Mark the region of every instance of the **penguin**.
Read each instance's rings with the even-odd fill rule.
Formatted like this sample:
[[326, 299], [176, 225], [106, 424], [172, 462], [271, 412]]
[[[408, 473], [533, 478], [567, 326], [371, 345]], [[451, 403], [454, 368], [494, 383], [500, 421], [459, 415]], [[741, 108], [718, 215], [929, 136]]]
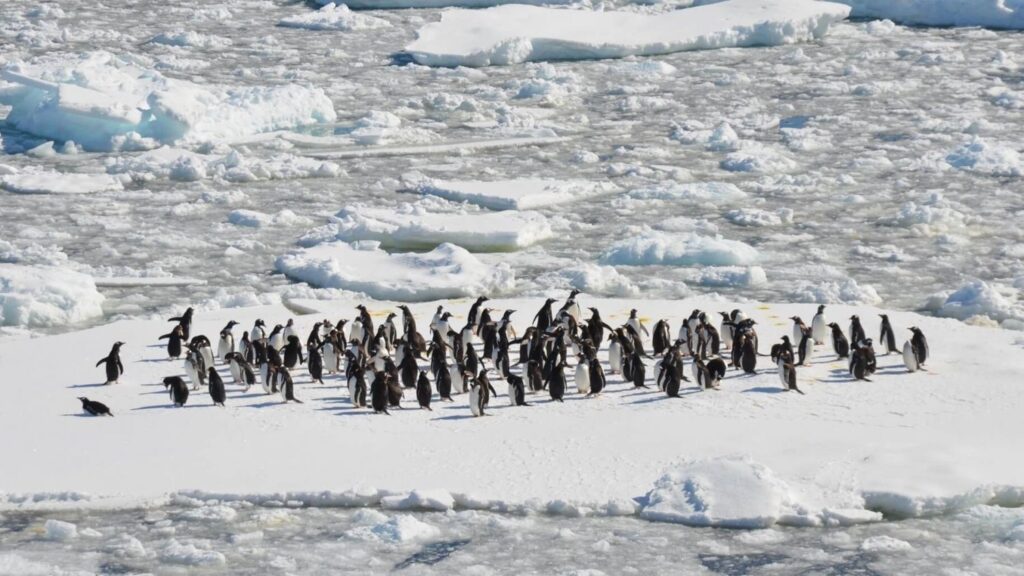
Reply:
[[650, 337], [650, 334], [647, 328], [637, 316], [638, 311], [635, 309], [631, 309], [629, 318], [626, 323], [626, 325], [631, 327], [638, 337], [642, 332]]
[[386, 381], [388, 406], [395, 408], [401, 408], [401, 400], [404, 399], [404, 392], [403, 388], [394, 375], [395, 371], [396, 370], [391, 369], [384, 371], [387, 375]]
[[284, 347], [285, 343], [283, 332], [283, 326], [277, 323], [272, 330], [268, 338], [268, 343], [269, 347], [279, 351]]
[[289, 317], [283, 330], [283, 338], [286, 344], [291, 336], [297, 336], [296, 330], [294, 324], [294, 320]]
[[182, 349], [183, 329], [180, 324], [173, 328], [171, 333], [160, 336], [158, 340], [168, 339], [167, 349], [168, 357], [174, 359], [178, 359], [181, 355]]
[[228, 322], [224, 329], [220, 332], [219, 337], [217, 357], [222, 362], [227, 362], [227, 355], [231, 353], [235, 352], [235, 342], [233, 332], [233, 327], [239, 323], [233, 320]]
[[733, 340], [733, 324], [729, 313], [725, 312], [719, 312], [722, 318], [719, 330], [721, 341], [725, 343], [726, 347], [730, 347]]
[[744, 372], [748, 374], [756, 374], [757, 356], [755, 338], [746, 335], [742, 340], [740, 361], [740, 365]]
[[803, 366], [808, 361], [809, 361], [813, 353], [814, 339], [812, 335], [812, 329], [804, 326], [802, 335], [797, 350], [798, 360], [797, 366]]
[[470, 309], [467, 318], [467, 326], [471, 328], [473, 334], [477, 333], [479, 327], [480, 309], [483, 303], [489, 300], [489, 298], [485, 296], [479, 296]]
[[695, 356], [691, 365], [692, 372], [694, 379], [701, 390], [705, 390], [710, 387], [710, 375], [705, 364], [699, 356]]
[[485, 404], [483, 396], [481, 392], [481, 384], [474, 382], [469, 391], [469, 404], [473, 417], [480, 417], [485, 415]]
[[798, 343], [802, 341], [804, 330], [807, 327], [799, 316], [794, 316], [789, 319], [793, 320], [792, 333], [792, 341]]
[[926, 337], [921, 329], [915, 326], [909, 328], [913, 334], [911, 342], [919, 366], [924, 366], [928, 358], [930, 352]]
[[230, 374], [231, 374], [233, 383], [237, 385], [239, 384], [243, 384], [243, 378], [241, 366], [238, 360], [240, 357], [237, 352], [231, 352], [225, 356], [224, 360], [227, 362]]
[[796, 366], [793, 364], [780, 359], [780, 368], [784, 384], [784, 389], [787, 391], [795, 391], [804, 396], [804, 392], [799, 389], [797, 385], [797, 373]]
[[206, 370], [200, 354], [190, 347], [186, 353], [186, 357], [184, 361], [184, 367], [185, 373], [192, 385], [192, 390], [198, 390], [200, 386], [206, 384]]
[[564, 371], [565, 365], [564, 361], [560, 361], [555, 367], [552, 373], [548, 386], [550, 396], [553, 401], [563, 402], [566, 385], [566, 381]]
[[835, 323], [829, 323], [827, 327], [831, 328], [833, 349], [837, 355], [839, 359], [845, 358], [849, 358], [849, 344], [839, 325]]
[[360, 369], [355, 372], [349, 380], [349, 387], [350, 401], [354, 407], [363, 408], [367, 407], [367, 388], [365, 380], [365, 371]]
[[726, 363], [723, 359], [716, 357], [707, 361], [705, 365], [707, 369], [709, 381], [708, 382], [711, 387], [717, 389], [720, 387], [720, 382], [725, 376], [727, 369]]
[[96, 368], [101, 364], [105, 364], [105, 370], [106, 380], [105, 385], [117, 384], [121, 375], [123, 375], [124, 369], [120, 356], [120, 349], [125, 343], [118, 341], [113, 344], [110, 353], [105, 357], [99, 360], [96, 364]]
[[323, 362], [328, 374], [334, 374], [338, 372], [340, 360], [338, 352], [334, 342], [330, 339], [326, 339], [321, 345], [321, 349], [323, 357]]
[[323, 383], [323, 358], [315, 343], [312, 342], [308, 344], [307, 357], [307, 369], [310, 375], [312, 381], [322, 385]]
[[383, 413], [389, 415], [387, 408], [388, 394], [385, 372], [377, 371], [370, 387], [371, 404], [374, 412], [378, 414]]
[[909, 372], [913, 373], [920, 369], [920, 364], [915, 353], [914, 347], [911, 341], [907, 340], [904, 344], [902, 352], [904, 363]]
[[591, 316], [586, 322], [586, 329], [591, 341], [593, 342], [595, 346], [599, 346], [604, 340], [604, 330], [612, 331], [611, 327], [604, 323], [600, 316], [599, 309], [590, 306]]
[[483, 405], [485, 406], [489, 405], [491, 394], [497, 395], [496, 391], [493, 387], [486, 375], [488, 368], [481, 368], [475, 381], [480, 385]]
[[511, 406], [530, 406], [530, 404], [525, 401], [525, 385], [523, 380], [520, 376], [512, 374], [507, 378], [508, 384], [509, 401]]
[[574, 376], [577, 392], [581, 394], [589, 394], [591, 390], [591, 380], [589, 372], [590, 366], [589, 362], [586, 361], [584, 356], [581, 354], [575, 370]]
[[674, 361], [664, 368], [661, 375], [664, 380], [664, 390], [667, 396], [673, 398], [680, 398], [679, 394], [681, 386], [682, 376], [682, 361], [680, 358], [678, 361]]
[[226, 398], [226, 394], [223, 382], [220, 376], [217, 372], [215, 368], [211, 366], [208, 369], [208, 373], [209, 393], [214, 405], [224, 407]]
[[817, 311], [812, 320], [811, 331], [812, 329], [812, 337], [815, 344], [820, 345], [826, 342], [828, 335], [828, 324], [825, 315], [826, 306], [823, 304], [818, 306]]
[[265, 324], [262, 319], [258, 319], [254, 322], [254, 326], [250, 332], [250, 341], [254, 343], [258, 341], [262, 340], [266, 338]]
[[540, 333], [543, 334], [547, 332], [552, 323], [553, 318], [551, 308], [551, 306], [556, 300], [548, 298], [533, 319], [534, 324]]
[[189, 392], [188, 386], [183, 379], [177, 376], [172, 376], [163, 378], [163, 384], [167, 390], [168, 388], [169, 396], [175, 406], [182, 407], [187, 403]]
[[854, 344], [858, 343], [866, 338], [865, 332], [860, 322], [859, 316], [855, 315], [850, 317], [851, 322], [849, 332], [849, 341]]
[[532, 393], [542, 390], [544, 388], [542, 371], [540, 363], [536, 360], [530, 360], [527, 366], [527, 376], [529, 387]]
[[875, 371], [876, 363], [873, 347], [870, 339], [865, 339], [855, 344], [850, 359], [849, 372], [858, 380], [870, 381], [867, 377]]
[[238, 378], [235, 382], [244, 386], [243, 391], [248, 391], [251, 386], [256, 383], [256, 374], [253, 366], [242, 357], [240, 353], [236, 352], [228, 356], [230, 371], [231, 369], [233, 375], [237, 369]]
[[239, 343], [238, 350], [242, 357], [251, 364], [254, 363], [255, 359], [254, 349], [251, 342], [248, 331], [243, 331], [241, 339]]
[[[393, 348], [398, 337], [398, 332], [393, 319], [398, 315], [391, 311], [388, 315], [385, 321], [380, 328], [385, 343], [389, 348]], [[408, 331], [406, 328], [406, 333], [408, 336]]]
[[621, 374], [623, 371], [623, 353], [621, 344], [614, 334], [609, 337], [610, 341], [608, 349], [608, 356], [609, 372], [613, 374]]
[[435, 385], [439, 399], [440, 400], [452, 402], [451, 394], [452, 392], [452, 375], [446, 363], [444, 364], [435, 375]]
[[190, 340], [190, 332], [194, 311], [192, 307], [189, 307], [181, 316], [168, 319], [168, 322], [177, 322], [182, 328], [182, 339], [186, 341]]
[[[300, 404], [303, 402], [294, 396], [294, 383], [289, 370], [285, 365], [278, 368], [276, 376], [278, 379], [279, 390], [283, 400], [285, 403], [292, 401]], [[294, 335], [292, 337], [297, 339]]]
[[880, 314], [881, 322], [879, 339], [884, 345], [886, 350], [885, 354], [887, 355], [891, 353], [897, 352], [895, 336], [894, 332], [889, 320], [888, 315], [884, 314]]
[[432, 394], [430, 383], [426, 371], [421, 370], [416, 385], [416, 392], [417, 400], [421, 409], [425, 409], [432, 412], [430, 405]]
[[638, 348], [634, 353], [632, 363], [631, 361], [632, 375], [632, 381], [634, 385], [634, 388], [647, 388], [645, 383], [646, 377], [646, 368], [639, 350]]
[[590, 380], [588, 396], [599, 396], [606, 386], [606, 381], [603, 369], [596, 355], [589, 361], [588, 373]]
[[306, 343], [307, 349], [311, 346], [319, 348], [322, 343], [321, 332], [321, 328], [325, 323], [321, 321], [317, 321], [307, 337]]
[[441, 324], [444, 314], [443, 306], [438, 305], [434, 314], [428, 326], [431, 331], [435, 331], [441, 333], [443, 336], [447, 334], [447, 330], [442, 330], [442, 326]]
[[112, 417], [114, 416], [108, 407], [101, 402], [89, 400], [87, 397], [78, 397], [82, 404], [82, 407], [85, 412], [93, 416], [108, 416]]
[[283, 363], [285, 367], [291, 369], [301, 362], [305, 362], [302, 352], [302, 348], [299, 337], [293, 334], [287, 337], [286, 342], [283, 348]]
[[672, 344], [669, 325], [666, 320], [662, 319], [654, 325], [652, 340], [652, 354], [656, 356], [662, 355], [669, 349]]
[[562, 308], [566, 312], [575, 320], [577, 324], [581, 322], [582, 318], [582, 310], [575, 297], [582, 293], [577, 289], [573, 289]]

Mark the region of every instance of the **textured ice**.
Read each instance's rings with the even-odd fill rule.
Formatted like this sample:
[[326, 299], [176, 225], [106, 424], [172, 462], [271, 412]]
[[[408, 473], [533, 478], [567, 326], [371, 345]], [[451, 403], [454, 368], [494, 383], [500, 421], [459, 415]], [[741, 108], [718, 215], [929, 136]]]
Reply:
[[[971, 142], [964, 144], [949, 154], [946, 159], [949, 164], [955, 168], [971, 171], [986, 175], [1001, 177], [1019, 177], [1024, 175], [1024, 156], [1016, 149], [1007, 145], [989, 142], [980, 138], [974, 138]], [[1022, 13], [1024, 15], [1024, 3], [1021, 3]]]
[[951, 293], [935, 295], [927, 304], [927, 308], [937, 315], [965, 320], [978, 316], [987, 317], [999, 322], [1009, 320], [1024, 321], [1024, 306], [1018, 300], [1019, 288], [1007, 287], [974, 279]]
[[630, 197], [643, 200], [679, 200], [718, 203], [734, 202], [746, 198], [747, 194], [733, 184], [722, 182], [696, 182], [692, 183], [667, 183], [654, 186], [635, 189], [629, 192]]
[[2, 78], [22, 86], [22, 90], [0, 93], [0, 101], [13, 107], [6, 121], [22, 131], [63, 142], [71, 139], [87, 150], [111, 150], [121, 138], [133, 135], [166, 143], [216, 141], [302, 125], [335, 121], [334, 107], [322, 90], [291, 84], [276, 86], [225, 86], [203, 85], [163, 76], [160, 72], [139, 67], [130, 59], [100, 51], [54, 61], [49, 59], [7, 64]]
[[817, 39], [825, 35], [831, 24], [846, 18], [850, 8], [835, 3], [800, 0], [729, 0], [720, 3], [659, 14], [618, 11], [566, 10], [525, 6], [504, 6], [478, 11], [454, 10], [443, 13], [440, 22], [427, 24], [419, 30], [417, 40], [406, 47], [406, 51], [420, 64], [436, 66], [475, 66], [506, 65], [530, 61], [617, 58], [633, 55], [654, 55], [681, 51], [739, 46], [758, 46], [786, 44]]
[[698, 265], [721, 266], [747, 265], [755, 262], [759, 257], [756, 249], [742, 242], [723, 238], [719, 236], [713, 237], [705, 236], [694, 233], [675, 234], [652, 230], [648, 228], [615, 243], [602, 255], [603, 263], [618, 265], [651, 265], [694, 266]]
[[0, 176], [0, 187], [14, 193], [29, 194], [84, 194], [108, 191], [117, 191], [123, 188], [121, 181], [111, 176], [104, 174], [85, 174], [61, 172], [24, 172], [16, 174]]
[[514, 287], [514, 274], [507, 264], [486, 265], [460, 246], [444, 243], [427, 253], [413, 253], [391, 254], [379, 249], [376, 242], [364, 241], [355, 246], [344, 242], [328, 242], [279, 257], [276, 263], [277, 270], [292, 278], [320, 287], [338, 288], [367, 294], [374, 298], [407, 301], [416, 301], [506, 292]]
[[77, 526], [73, 523], [53, 519], [49, 519], [44, 525], [45, 537], [50, 540], [61, 541], [65, 541], [78, 537], [78, 531]]
[[169, 564], [189, 566], [222, 566], [226, 564], [226, 558], [223, 553], [198, 547], [193, 543], [183, 543], [171, 538], [160, 553], [161, 560]]
[[355, 31], [375, 29], [390, 26], [387, 20], [364, 14], [355, 13], [345, 4], [328, 3], [321, 7], [318, 11], [285, 18], [278, 21], [280, 26], [313, 30]]
[[50, 266], [33, 266], [17, 264], [0, 263], [0, 326], [17, 326], [33, 328], [59, 326], [77, 323], [103, 315], [102, 304], [105, 298], [98, 292], [92, 277], [62, 267]]
[[857, 304], [876, 305], [883, 301], [873, 286], [865, 284], [861, 285], [853, 277], [839, 280], [804, 281], [790, 295], [793, 300], [797, 301], [824, 304]]
[[[507, 4], [525, 4], [529, 5], [568, 4], [570, 0], [349, 0], [344, 3], [353, 8], [373, 10], [381, 9], [426, 8], [444, 8], [448, 7], [481, 8]], [[334, 0], [315, 0], [321, 4], [326, 5], [335, 1]]]
[[485, 181], [459, 181], [433, 180], [419, 184], [415, 189], [422, 194], [428, 194], [454, 201], [464, 201], [495, 210], [529, 210], [552, 205], [584, 202], [591, 197], [616, 191], [618, 187], [609, 182], [593, 182], [574, 180], [565, 181], [531, 178], [524, 179]]
[[308, 219], [298, 216], [292, 211], [287, 209], [283, 209], [273, 214], [270, 214], [252, 210], [240, 209], [229, 212], [228, 221], [233, 224], [240, 226], [257, 228], [267, 226], [309, 224]]
[[860, 18], [882, 18], [909, 25], [941, 26], [979, 26], [992, 28], [1019, 29], [1024, 28], [1024, 3], [1020, 0], [835, 0], [852, 7], [851, 17]]
[[345, 172], [335, 163], [286, 153], [278, 154], [265, 158], [247, 156], [235, 149], [225, 155], [203, 154], [179, 148], [165, 146], [156, 149], [134, 154], [125, 154], [108, 160], [106, 168], [108, 173], [116, 175], [123, 174], [138, 182], [147, 182], [160, 177], [180, 182], [192, 182], [213, 178], [219, 178], [230, 182], [245, 183], [267, 180], [337, 177]]

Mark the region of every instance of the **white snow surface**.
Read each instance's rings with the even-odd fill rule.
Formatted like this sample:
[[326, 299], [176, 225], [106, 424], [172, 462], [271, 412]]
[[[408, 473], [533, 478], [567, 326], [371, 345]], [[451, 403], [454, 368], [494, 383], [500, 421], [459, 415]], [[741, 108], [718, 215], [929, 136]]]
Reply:
[[1003, 29], [1024, 29], [1024, 1], [1020, 0], [834, 0], [852, 7], [851, 16], [858, 18], [873, 18], [886, 19], [903, 24], [933, 26], [976, 26]]
[[105, 151], [113, 149], [127, 138], [142, 138], [164, 143], [217, 141], [302, 125], [334, 121], [337, 117], [330, 100], [321, 89], [291, 84], [270, 87], [249, 85], [243, 87], [200, 85], [184, 80], [165, 77], [160, 72], [139, 67], [129, 58], [99, 51], [68, 58], [10, 63], [2, 70], [2, 79], [20, 85], [23, 89], [0, 94], [0, 102], [12, 106], [6, 122], [25, 132], [59, 141], [73, 141], [87, 150]]
[[[637, 391], [613, 375], [603, 396], [589, 400], [570, 392], [564, 403], [550, 402], [544, 394], [529, 396], [532, 407], [507, 407], [504, 382], [493, 379], [499, 392], [485, 418], [471, 418], [464, 394], [451, 405], [434, 400], [432, 412], [408, 408], [377, 416], [350, 407], [342, 382], [331, 376], [324, 387], [311, 384], [303, 369], [294, 370], [301, 406], [228, 385], [227, 407], [214, 409], [204, 391], [194, 392], [185, 408], [173, 408], [159, 383], [163, 377], [181, 372], [181, 361], [166, 361], [164, 347], [150, 346], [168, 327], [164, 319], [125, 320], [79, 332], [5, 342], [0, 372], [25, 385], [8, 387], [0, 419], [13, 429], [46, 428], [47, 434], [28, 434], [0, 446], [0, 457], [18, 464], [18, 473], [0, 473], [0, 504], [4, 508], [91, 508], [167, 502], [169, 493], [206, 501], [292, 502], [312, 506], [377, 506], [408, 509], [475, 508], [577, 515], [636, 514], [650, 519], [719, 526], [817, 525], [878, 520], [877, 511], [907, 516], [952, 512], [981, 503], [1024, 504], [1024, 463], [1013, 455], [1021, 433], [1019, 377], [1024, 357], [1014, 333], [898, 311], [888, 312], [898, 334], [915, 324], [928, 334], [932, 355], [926, 372], [907, 373], [899, 356], [879, 356], [879, 369], [870, 382], [850, 380], [845, 364], [824, 347], [816, 349], [809, 366], [799, 368], [799, 383], [807, 396], [782, 392], [775, 370], [765, 365], [755, 377], [729, 372], [719, 391], [700, 392], [690, 384], [676, 400], [654, 390]], [[215, 335], [229, 318], [249, 327], [256, 318], [282, 323], [299, 308], [311, 314], [294, 318], [301, 333], [322, 318], [352, 317], [356, 300], [303, 302], [198, 313], [192, 332]], [[737, 304], [705, 297], [674, 301], [597, 299], [582, 295], [581, 306], [597, 306], [608, 323], [620, 326], [634, 307], [647, 325], [666, 317], [674, 330], [691, 309], [729, 310]], [[758, 322], [762, 351], [791, 329], [790, 315], [813, 315], [814, 305], [744, 303], [739, 306]], [[129, 343], [122, 350], [126, 370], [120, 384], [106, 388], [94, 363], [116, 339]], [[520, 333], [541, 299], [489, 301], [497, 314], [511, 308]], [[219, 562], [199, 546], [169, 544], [161, 554], [182, 563]], [[410, 305], [423, 327], [440, 303], [463, 322], [471, 299]], [[78, 394], [110, 405], [115, 418], [67, 417], [80, 413]], [[418, 538], [416, 525], [377, 526], [387, 519], [375, 515], [370, 524], [382, 538]], [[875, 308], [833, 305], [825, 313], [832, 319], [877, 317]], [[395, 309], [392, 303], [366, 302], [376, 319]], [[65, 354], [62, 362], [46, 362], [56, 348]], [[154, 447], [153, 438], [176, 438]]]
[[0, 187], [14, 193], [27, 194], [83, 194], [108, 191], [115, 191], [123, 189], [120, 180], [106, 174], [87, 174], [43, 171], [45, 172], [26, 172], [4, 176], [0, 176]]
[[432, 179], [417, 185], [416, 189], [420, 194], [432, 195], [454, 201], [464, 201], [486, 208], [497, 210], [527, 210], [585, 200], [593, 196], [612, 193], [618, 190], [617, 186], [609, 182], [593, 182], [578, 180], [555, 180], [536, 178], [483, 181], [465, 181]]
[[421, 201], [416, 203], [402, 205], [397, 208], [377, 208], [359, 205], [348, 206], [337, 213], [330, 224], [311, 231], [300, 239], [300, 245], [310, 246], [320, 242], [332, 240], [352, 241], [369, 240], [377, 241], [387, 248], [406, 248], [413, 249], [432, 248], [447, 241], [473, 251], [511, 251], [523, 248], [553, 236], [552, 228], [544, 215], [531, 211], [467, 212], [443, 201], [439, 203]]
[[364, 293], [374, 298], [419, 301], [447, 298], [467, 297], [475, 294], [507, 292], [514, 287], [514, 274], [508, 264], [486, 265], [463, 248], [449, 243], [440, 244], [430, 252], [390, 254], [380, 249], [378, 242], [362, 241], [354, 245], [338, 241], [321, 244], [282, 256], [275, 261], [277, 270], [290, 277], [318, 287], [337, 288]]
[[727, 0], [720, 3], [656, 14], [620, 11], [569, 10], [517, 5], [501, 6], [484, 10], [451, 10], [443, 13], [440, 21], [422, 26], [417, 39], [405, 49], [419, 64], [435, 66], [484, 66], [513, 64], [530, 61], [617, 58], [633, 55], [654, 55], [690, 50], [789, 44], [821, 38], [827, 33], [830, 25], [847, 17], [850, 7], [829, 2], [805, 0]]
[[35, 266], [0, 262], [0, 326], [14, 326], [32, 328], [63, 326], [102, 316], [103, 295], [99, 293], [92, 277], [59, 266]]

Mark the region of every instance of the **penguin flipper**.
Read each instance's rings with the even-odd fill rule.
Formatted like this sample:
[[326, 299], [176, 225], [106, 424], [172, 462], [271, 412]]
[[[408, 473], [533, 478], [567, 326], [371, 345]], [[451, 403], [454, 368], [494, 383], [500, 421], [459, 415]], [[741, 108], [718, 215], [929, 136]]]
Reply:
[[107, 361], [108, 357], [105, 357], [101, 359], [96, 363], [95, 367], [99, 367], [102, 364]]

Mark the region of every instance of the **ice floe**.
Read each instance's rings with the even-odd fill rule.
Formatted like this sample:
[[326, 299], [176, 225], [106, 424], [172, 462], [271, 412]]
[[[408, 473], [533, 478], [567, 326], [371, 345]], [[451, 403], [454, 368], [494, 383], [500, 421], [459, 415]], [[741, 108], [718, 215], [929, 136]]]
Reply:
[[488, 181], [479, 181], [431, 180], [418, 184], [415, 189], [422, 194], [432, 195], [455, 201], [463, 201], [496, 210], [528, 210], [553, 205], [581, 201], [596, 195], [612, 193], [618, 190], [617, 186], [608, 182], [593, 182], [578, 180], [553, 180], [534, 178]]
[[932, 26], [976, 26], [1005, 29], [1024, 29], [1024, 3], [1020, 0], [834, 0], [852, 7], [851, 16], [857, 18], [878, 18], [887, 19], [904, 24]]
[[1020, 292], [1019, 288], [1009, 287], [978, 280], [971, 280], [952, 292], [936, 294], [928, 300], [925, 307], [936, 315], [966, 320], [976, 317], [986, 317], [998, 322], [1009, 322], [1018, 329], [1024, 320], [1024, 304], [1018, 301]]
[[94, 280], [89, 276], [63, 267], [49, 266], [35, 266], [0, 263], [0, 326], [16, 326], [32, 328], [60, 326], [77, 323], [103, 315], [102, 305], [104, 298], [97, 290]]
[[569, 10], [526, 6], [502, 6], [479, 11], [453, 10], [442, 13], [440, 22], [427, 24], [418, 31], [418, 38], [405, 49], [418, 63], [435, 66], [474, 66], [507, 65], [530, 61], [617, 58], [633, 55], [654, 55], [689, 50], [744, 46], [767, 46], [814, 40], [825, 35], [831, 24], [847, 18], [849, 7], [834, 3], [805, 0], [729, 0], [719, 3], [658, 14], [618, 11]]
[[462, 247], [446, 243], [441, 244], [429, 252], [390, 254], [380, 249], [376, 242], [366, 241], [353, 245], [343, 242], [330, 242], [299, 250], [277, 258], [276, 269], [292, 278], [320, 287], [338, 288], [367, 294], [374, 298], [407, 301], [419, 301], [442, 298], [452, 298], [506, 292], [514, 288], [514, 275], [508, 264], [486, 265]]
[[720, 266], [732, 266], [753, 264], [758, 258], [758, 251], [751, 246], [739, 241], [725, 239], [720, 236], [706, 236], [695, 233], [669, 233], [646, 228], [628, 238], [615, 242], [601, 257], [603, 263], [618, 265]]
[[801, 282], [796, 289], [791, 292], [790, 296], [794, 301], [809, 302], [823, 304], [854, 304], [877, 305], [883, 301], [873, 286], [865, 284], [860, 284], [853, 278], [836, 280], [825, 280], [817, 282], [809, 281]]
[[354, 12], [345, 4], [328, 3], [321, 7], [318, 11], [284, 18], [277, 22], [279, 26], [313, 30], [352, 31], [376, 29], [391, 26], [387, 20], [364, 14]]
[[31, 172], [27, 171], [10, 175], [0, 176], [0, 187], [13, 193], [26, 194], [86, 194], [90, 193], [121, 190], [123, 186], [120, 180], [107, 174], [84, 174], [78, 173], [41, 171]]
[[287, 209], [283, 209], [273, 214], [250, 210], [240, 209], [229, 212], [228, 219], [229, 222], [238, 226], [257, 228], [268, 226], [287, 225], [295, 225], [308, 224], [309, 220], [296, 214], [292, 211]]

